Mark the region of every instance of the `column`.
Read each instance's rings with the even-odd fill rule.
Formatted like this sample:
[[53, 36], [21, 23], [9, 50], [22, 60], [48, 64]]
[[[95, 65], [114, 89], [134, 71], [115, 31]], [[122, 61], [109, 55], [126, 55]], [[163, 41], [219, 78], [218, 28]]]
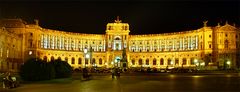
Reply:
[[162, 50], [161, 45], [161, 38], [159, 41], [160, 52]]
[[183, 37], [182, 40], [182, 47], [183, 51], [185, 48], [184, 43], [185, 45], [184, 41], [185, 43], [184, 39], [185, 41], [185, 37]]
[[173, 46], [172, 47], [174, 51], [176, 49], [174, 48], [175, 46], [174, 47], [175, 43], [175, 39], [173, 37], [172, 44]]
[[195, 45], [196, 49], [198, 49], [198, 36], [196, 34], [196, 45], [195, 43], [196, 47]]
[[165, 51], [167, 47], [166, 48], [167, 44], [167, 40], [165, 39], [164, 38], [165, 42]]

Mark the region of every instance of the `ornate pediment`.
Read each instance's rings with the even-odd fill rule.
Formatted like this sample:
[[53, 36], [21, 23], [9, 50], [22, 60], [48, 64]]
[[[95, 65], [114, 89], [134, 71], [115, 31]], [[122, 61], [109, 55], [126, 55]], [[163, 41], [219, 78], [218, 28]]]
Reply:
[[236, 27], [233, 26], [228, 24], [227, 22], [225, 25], [220, 27], [219, 29], [221, 30], [228, 31], [232, 31], [236, 30]]

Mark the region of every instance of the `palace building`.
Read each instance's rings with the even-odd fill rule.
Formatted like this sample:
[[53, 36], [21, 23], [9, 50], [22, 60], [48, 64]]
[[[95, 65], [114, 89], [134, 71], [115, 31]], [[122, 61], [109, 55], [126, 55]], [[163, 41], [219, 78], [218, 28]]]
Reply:
[[[240, 48], [240, 28], [229, 24], [227, 22], [223, 25], [218, 24], [217, 26], [208, 26], [207, 21], [203, 22], [203, 27], [199, 29], [179, 32], [155, 34], [135, 35], [131, 35], [130, 32], [128, 23], [122, 23], [121, 20], [117, 19], [112, 23], [108, 23], [106, 26], [106, 34], [94, 34], [76, 33], [57, 30], [48, 29], [40, 27], [36, 19], [34, 24], [30, 24], [20, 19], [2, 19], [0, 22], [0, 71], [17, 71], [22, 63], [28, 59], [34, 57], [40, 58], [46, 61], [50, 61], [56, 59], [60, 59], [69, 63], [73, 68], [96, 67], [103, 67], [107, 68], [116, 67], [124, 67], [128, 68], [135, 67], [144, 67], [157, 68], [159, 69], [169, 67], [182, 67], [186, 68], [191, 67], [205, 68], [209, 66], [214, 66], [220, 68], [239, 68], [240, 64], [239, 56]], [[123, 53], [125, 53], [127, 62], [121, 64], [123, 57]]]

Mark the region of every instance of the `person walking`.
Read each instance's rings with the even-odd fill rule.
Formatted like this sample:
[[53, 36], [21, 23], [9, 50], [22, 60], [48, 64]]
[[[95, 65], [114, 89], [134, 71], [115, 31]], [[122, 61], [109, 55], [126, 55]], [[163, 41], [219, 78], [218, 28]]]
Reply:
[[111, 71], [112, 75], [112, 80], [114, 77], [115, 73], [115, 69], [113, 67]]

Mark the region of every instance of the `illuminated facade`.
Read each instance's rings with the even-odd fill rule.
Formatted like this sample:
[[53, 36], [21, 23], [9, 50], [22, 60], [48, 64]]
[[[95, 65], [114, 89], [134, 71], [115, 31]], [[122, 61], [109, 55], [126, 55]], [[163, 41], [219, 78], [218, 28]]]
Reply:
[[[227, 23], [224, 25], [218, 25], [214, 27], [207, 26], [207, 20], [202, 28], [195, 30], [180, 32], [157, 34], [135, 35], [130, 35], [129, 24], [123, 23], [118, 19], [113, 23], [108, 23], [106, 27], [106, 34], [93, 34], [75, 33], [42, 28], [38, 25], [38, 21], [36, 19], [34, 24], [28, 24], [20, 19], [3, 19], [1, 22], [0, 36], [1, 64], [1, 70], [11, 69], [7, 66], [14, 66], [14, 62], [22, 62], [31, 57], [39, 57], [46, 61], [50, 61], [56, 59], [60, 59], [65, 61], [75, 68], [92, 67], [92, 66], [109, 68], [115, 66], [119, 66], [119, 63], [122, 58], [122, 53], [124, 48], [126, 49], [127, 59], [127, 67], [146, 67], [155, 68], [178, 67], [195, 67], [209, 65], [209, 66], [228, 67], [237, 67], [240, 61], [236, 59], [239, 58], [239, 48], [240, 32], [238, 28]], [[91, 54], [89, 59], [86, 58], [86, 54], [84, 53], [84, 49], [88, 49], [92, 48]], [[14, 70], [18, 68], [10, 68]], [[13, 62], [13, 63], [6, 63], [8, 62]]]

